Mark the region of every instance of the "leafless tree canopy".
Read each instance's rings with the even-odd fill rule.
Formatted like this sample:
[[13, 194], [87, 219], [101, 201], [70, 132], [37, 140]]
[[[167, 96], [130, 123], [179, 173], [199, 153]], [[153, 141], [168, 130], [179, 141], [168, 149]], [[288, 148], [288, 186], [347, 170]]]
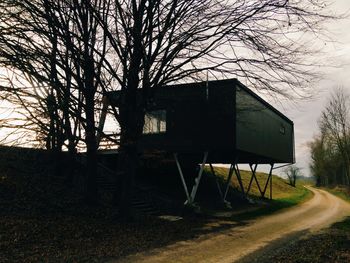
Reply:
[[[291, 98], [305, 94], [308, 84], [315, 76], [312, 58], [319, 49], [311, 44], [310, 39], [324, 37], [323, 22], [334, 18], [327, 10], [328, 2], [323, 0], [161, 0], [1, 0], [0, 5], [0, 65], [11, 71], [13, 75], [1, 82], [3, 94], [14, 93], [16, 99], [11, 101], [20, 103], [28, 119], [42, 129], [47, 147], [60, 150], [65, 143], [72, 153], [80, 141], [86, 145], [89, 168], [88, 182], [93, 193], [96, 154], [97, 146], [96, 131], [98, 126], [96, 117], [99, 113], [101, 97], [112, 90], [124, 90], [119, 109], [111, 109], [121, 128], [119, 136], [121, 168], [130, 180], [123, 185], [131, 184], [137, 161], [136, 146], [144, 124], [144, 114], [147, 103], [152, 96], [152, 88], [174, 83], [204, 79], [207, 75], [211, 78], [237, 77], [246, 82], [253, 88]], [[37, 104], [37, 112], [28, 106], [32, 100]], [[141, 98], [136, 95], [138, 89], [143, 89]], [[19, 79], [24, 84], [18, 89]], [[36, 87], [42, 87], [39, 94]]]
[[292, 166], [288, 166], [284, 171], [285, 175], [286, 175], [290, 185], [294, 187], [296, 186], [296, 184], [297, 178], [301, 176], [301, 169], [295, 165], [290, 165]]
[[335, 184], [343, 184], [348, 185], [350, 181], [350, 131], [350, 113], [349, 109], [350, 97], [343, 88], [336, 88], [321, 115], [319, 122], [320, 134], [310, 145], [312, 159], [311, 166], [311, 170], [318, 181], [318, 184], [322, 185]]
[[113, 67], [120, 87], [127, 87], [128, 76], [133, 70], [138, 71], [138, 77], [141, 81], [140, 87], [163, 85], [175, 81], [185, 81], [189, 79], [203, 79], [208, 70], [216, 78], [232, 76], [244, 78], [251, 86], [276, 92], [286, 96], [296, 95], [290, 90], [304, 88], [305, 83], [314, 75], [306, 69], [310, 64], [309, 55], [314, 51], [307, 42], [311, 38], [306, 33], [311, 33], [316, 38], [322, 36], [320, 29], [320, 23], [329, 18], [323, 11], [325, 3], [321, 1], [288, 1], [284, 0], [254, 1], [230, 1], [209, 0], [205, 1], [110, 1], [107, 5], [111, 7], [110, 16], [100, 24], [108, 32], [108, 39], [117, 59], [117, 67]]
[[[208, 72], [210, 78], [237, 77], [249, 83], [249, 86], [290, 97], [301, 94], [309, 88], [308, 82], [315, 76], [311, 66], [310, 56], [316, 51], [308, 42], [311, 37], [323, 37], [322, 22], [332, 18], [325, 10], [326, 1], [277, 0], [253, 1], [238, 0], [234, 1], [209, 0], [203, 1], [118, 1], [112, 0], [78, 1], [58, 0], [12, 1], [6, 0], [1, 2], [1, 64], [31, 75], [36, 81], [48, 83], [52, 87], [51, 81], [61, 91], [87, 86], [83, 74], [94, 79], [91, 89], [99, 93], [113, 89], [126, 89], [130, 86], [146, 89], [174, 82], [204, 79]], [[75, 99], [77, 104], [81, 102], [78, 92], [65, 92], [71, 99]], [[88, 75], [89, 66], [97, 70]]]

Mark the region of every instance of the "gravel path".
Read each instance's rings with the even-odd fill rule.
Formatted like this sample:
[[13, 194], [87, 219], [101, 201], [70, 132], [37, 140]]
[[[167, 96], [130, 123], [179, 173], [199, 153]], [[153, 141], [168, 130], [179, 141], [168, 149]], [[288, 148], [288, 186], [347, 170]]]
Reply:
[[[116, 262], [150, 262], [154, 263], [159, 262], [192, 262], [218, 262], [229, 263], [241, 260], [251, 263], [252, 259], [258, 260], [259, 255], [280, 247], [302, 235], [319, 230], [350, 215], [350, 204], [328, 193], [328, 192], [310, 187], [310, 190], [314, 193], [314, 197], [308, 201], [297, 206], [272, 215], [261, 217], [242, 226], [235, 226], [229, 229], [219, 233], [204, 235], [196, 239], [180, 242], [155, 250], [130, 256]], [[265, 247], [268, 251], [263, 251]]]

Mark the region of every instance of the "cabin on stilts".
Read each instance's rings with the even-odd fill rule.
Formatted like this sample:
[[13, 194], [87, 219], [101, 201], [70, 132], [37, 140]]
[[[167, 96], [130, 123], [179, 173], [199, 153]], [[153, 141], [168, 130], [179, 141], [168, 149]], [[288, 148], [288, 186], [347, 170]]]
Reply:
[[[138, 144], [140, 154], [146, 159], [150, 156], [158, 156], [162, 159], [172, 160], [173, 169], [176, 169], [186, 197], [186, 203], [190, 205], [194, 203], [205, 165], [209, 165], [211, 172], [215, 177], [215, 172], [212, 165], [218, 163], [230, 165], [227, 177], [226, 184], [223, 189], [217, 184], [219, 194], [225, 203], [232, 175], [237, 177], [242, 192], [245, 196], [249, 193], [253, 181], [255, 181], [263, 198], [269, 186], [270, 199], [272, 196], [272, 172], [276, 164], [286, 164], [295, 162], [294, 144], [294, 130], [292, 121], [241, 83], [236, 79], [223, 80], [165, 86], [161, 88], [154, 88], [152, 99], [147, 105], [143, 134]], [[184, 177], [183, 167], [187, 163], [200, 164], [191, 190], [189, 188]], [[247, 163], [251, 170], [251, 179], [247, 188], [243, 186], [238, 165]], [[262, 164], [269, 164], [270, 171], [264, 184], [259, 183], [256, 176], [257, 167]], [[108, 102], [117, 106], [122, 91], [115, 91], [110, 94]]]

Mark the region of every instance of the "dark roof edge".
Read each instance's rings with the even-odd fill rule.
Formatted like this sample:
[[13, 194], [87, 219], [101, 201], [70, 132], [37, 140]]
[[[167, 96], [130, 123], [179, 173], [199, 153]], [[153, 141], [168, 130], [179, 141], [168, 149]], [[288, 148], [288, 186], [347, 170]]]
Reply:
[[189, 85], [193, 86], [194, 85], [198, 86], [202, 86], [206, 84], [207, 83], [210, 85], [222, 83], [228, 84], [229, 83], [235, 84], [239, 86], [246, 91], [255, 98], [266, 106], [273, 111], [278, 115], [287, 121], [294, 125], [293, 121], [291, 120], [286, 116], [262, 98], [257, 94], [247, 87], [237, 79], [233, 78], [231, 79], [217, 80], [188, 83], [169, 85], [163, 86], [166, 87], [177, 87], [182, 86], [184, 87]]
[[235, 78], [231, 78], [233, 79], [214, 80], [205, 81], [197, 82], [186, 83], [174, 84], [167, 85], [163, 86], [166, 88], [171, 87], [179, 87], [184, 86], [182, 87], [189, 86], [203, 86], [207, 84], [207, 83], [211, 85], [218, 83], [227, 83], [225, 84], [232, 83], [241, 83]]
[[[180, 87], [193, 86], [202, 86], [202, 87], [208, 83], [208, 85], [213, 85], [221, 83], [229, 84], [230, 83], [235, 84], [239, 86], [271, 110], [291, 124], [294, 125], [293, 121], [291, 120], [286, 116], [254, 92], [243, 84], [239, 80], [235, 78], [230, 78], [232, 79], [214, 80], [205, 81], [197, 82], [186, 83], [176, 84], [166, 85], [162, 87], [158, 87], [159, 89], [166, 88]], [[120, 90], [116, 91], [112, 91], [112, 93], [116, 92], [120, 92]]]

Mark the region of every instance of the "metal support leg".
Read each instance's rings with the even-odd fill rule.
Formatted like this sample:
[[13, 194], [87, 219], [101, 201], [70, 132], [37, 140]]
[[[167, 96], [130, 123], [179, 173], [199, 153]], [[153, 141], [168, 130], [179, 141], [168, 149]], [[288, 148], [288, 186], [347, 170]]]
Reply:
[[225, 192], [223, 197], [224, 203], [226, 200], [227, 195], [229, 188], [229, 187], [231, 180], [234, 168], [234, 166], [235, 165], [231, 164], [229, 171], [228, 177], [226, 183], [226, 187]]
[[190, 201], [189, 204], [192, 204], [194, 201], [198, 188], [200, 182], [204, 169], [208, 154], [208, 152], [205, 152], [204, 155], [202, 163], [197, 177], [195, 180], [195, 183], [192, 189], [190, 197]]
[[243, 184], [240, 173], [239, 168], [237, 163], [234, 168], [236, 176], [240, 186], [242, 192], [245, 197], [245, 191], [243, 185]]
[[221, 188], [219, 184], [218, 179], [213, 168], [212, 164], [210, 162], [209, 166], [210, 164], [211, 173], [214, 175], [217, 188], [221, 199], [224, 201], [223, 194]]
[[270, 181], [270, 198], [272, 198], [272, 172], [274, 164], [271, 164], [271, 166], [267, 181], [266, 182], [264, 189], [262, 193], [262, 197], [264, 197], [267, 189], [267, 187]]
[[251, 183], [252, 185], [253, 179], [254, 179], [256, 183], [261, 196], [263, 192], [259, 183], [256, 176], [256, 171], [258, 164], [255, 164], [254, 169], [252, 164], [250, 164], [250, 168], [252, 173], [252, 176], [248, 187], [247, 194], [248, 194], [251, 188]]
[[273, 166], [275, 165], [271, 164], [271, 170], [270, 174], [271, 172], [270, 185], [270, 200], [272, 200], [272, 188], [273, 190], [272, 183], [272, 178], [273, 178], [272, 174]]
[[176, 163], [181, 179], [185, 192], [187, 200], [186, 200], [185, 204], [192, 205], [194, 201], [198, 188], [204, 169], [208, 154], [208, 152], [205, 152], [204, 154], [203, 161], [202, 161], [198, 175], [195, 179], [195, 183], [193, 187], [190, 195], [184, 178], [180, 163], [179, 162], [177, 157], [177, 153], [174, 154], [174, 158], [176, 162]]
[[177, 153], [174, 153], [174, 158], [176, 162], [177, 167], [180, 175], [181, 179], [185, 192], [187, 200], [187, 202], [190, 202], [190, 198], [188, 190], [183, 174], [180, 164], [177, 157]]
[[257, 163], [254, 168], [254, 170], [251, 163], [250, 166], [249, 164], [252, 173], [249, 184], [247, 190], [246, 194], [248, 195], [249, 192], [251, 188], [252, 183], [254, 179], [257, 166]]

